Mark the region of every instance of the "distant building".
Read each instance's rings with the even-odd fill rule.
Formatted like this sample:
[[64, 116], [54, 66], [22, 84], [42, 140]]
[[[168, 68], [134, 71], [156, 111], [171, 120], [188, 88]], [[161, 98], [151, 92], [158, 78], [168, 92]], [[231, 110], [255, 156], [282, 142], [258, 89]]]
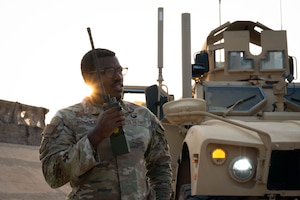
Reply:
[[42, 107], [38, 107], [27, 105], [17, 102], [13, 102], [2, 100], [0, 100], [0, 142], [12, 143], [16, 144], [35, 145], [35, 146], [40, 145], [41, 137], [41, 133], [45, 125], [45, 115], [50, 111], [47, 109]]

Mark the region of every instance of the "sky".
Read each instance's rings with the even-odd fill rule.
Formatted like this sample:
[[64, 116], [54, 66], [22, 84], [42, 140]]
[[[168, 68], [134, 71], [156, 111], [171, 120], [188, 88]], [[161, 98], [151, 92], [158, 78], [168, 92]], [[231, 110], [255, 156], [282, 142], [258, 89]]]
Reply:
[[46, 117], [47, 122], [58, 109], [80, 102], [88, 92], [81, 76], [80, 63], [82, 56], [91, 49], [91, 46], [86, 27], [91, 27], [95, 48], [108, 48], [115, 52], [122, 66], [130, 68], [124, 79], [124, 85], [139, 85], [148, 86], [158, 83], [157, 45], [158, 10], [159, 6], [164, 9], [163, 78], [170, 94], [174, 94], [176, 100], [181, 98], [182, 79], [181, 74], [181, 18], [183, 13], [189, 13], [191, 21], [191, 55], [200, 50], [207, 36], [211, 30], [228, 21], [244, 20], [257, 21], [275, 30], [287, 30], [289, 55], [300, 58], [300, 39], [297, 32], [300, 6], [299, 0], [205, 0], [76, 0], [1, 0], [0, 5], [0, 99], [46, 108], [50, 110]]

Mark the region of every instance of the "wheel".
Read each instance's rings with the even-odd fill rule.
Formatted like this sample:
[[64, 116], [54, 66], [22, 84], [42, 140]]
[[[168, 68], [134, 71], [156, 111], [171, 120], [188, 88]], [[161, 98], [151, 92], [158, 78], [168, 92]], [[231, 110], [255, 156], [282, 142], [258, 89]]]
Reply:
[[191, 193], [191, 185], [189, 184], [185, 184], [181, 186], [180, 189], [178, 200], [206, 200], [207, 198], [208, 197], [192, 196]]
[[184, 184], [186, 185], [182, 185], [180, 188], [179, 199], [177, 200], [187, 200], [190, 196], [191, 198], [191, 185], [189, 184]]

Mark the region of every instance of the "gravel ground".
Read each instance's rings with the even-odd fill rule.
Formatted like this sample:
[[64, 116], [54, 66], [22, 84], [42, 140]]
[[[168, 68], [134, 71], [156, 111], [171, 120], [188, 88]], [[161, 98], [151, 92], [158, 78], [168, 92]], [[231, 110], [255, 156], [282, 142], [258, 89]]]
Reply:
[[42, 172], [41, 164], [39, 160], [39, 147], [37, 146], [22, 145], [6, 143], [0, 143], [0, 199], [7, 200], [18, 200], [22, 199], [27, 200], [41, 200], [39, 199], [48, 200], [56, 200], [65, 199], [65, 197], [70, 190], [70, 186], [68, 184], [61, 187], [57, 189], [51, 189], [45, 181]]

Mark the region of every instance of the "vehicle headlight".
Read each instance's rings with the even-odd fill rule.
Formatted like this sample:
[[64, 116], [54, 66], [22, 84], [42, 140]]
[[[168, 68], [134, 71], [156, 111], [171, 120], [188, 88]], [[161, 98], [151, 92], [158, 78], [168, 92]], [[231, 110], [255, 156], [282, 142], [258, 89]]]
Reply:
[[255, 170], [252, 162], [251, 161], [251, 160], [246, 157], [237, 157], [231, 162], [229, 170], [231, 175], [233, 179], [239, 182], [246, 182], [250, 180], [253, 177], [254, 173]]

